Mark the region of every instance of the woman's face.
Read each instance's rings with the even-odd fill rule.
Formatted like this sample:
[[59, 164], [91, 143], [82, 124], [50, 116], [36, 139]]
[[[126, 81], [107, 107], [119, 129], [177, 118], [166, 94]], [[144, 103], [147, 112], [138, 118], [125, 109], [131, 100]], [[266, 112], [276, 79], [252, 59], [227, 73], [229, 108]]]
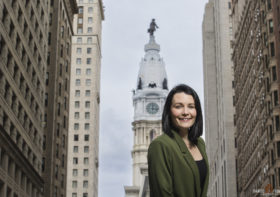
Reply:
[[193, 97], [193, 96], [183, 93], [185, 92], [182, 92], [174, 94], [171, 105], [171, 118], [173, 125], [181, 131], [185, 131], [189, 129], [195, 122], [197, 114], [196, 108], [195, 107], [195, 103]]

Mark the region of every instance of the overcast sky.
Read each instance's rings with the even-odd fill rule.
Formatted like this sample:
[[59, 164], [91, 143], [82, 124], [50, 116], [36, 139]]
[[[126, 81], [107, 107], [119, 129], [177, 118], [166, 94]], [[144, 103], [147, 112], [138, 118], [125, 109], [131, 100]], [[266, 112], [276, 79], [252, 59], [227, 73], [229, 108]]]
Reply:
[[140, 60], [144, 55], [144, 45], [149, 41], [149, 35], [147, 31], [152, 18], [156, 18], [156, 22], [159, 27], [155, 33], [156, 42], [161, 46], [160, 54], [165, 62], [169, 86], [169, 90], [175, 85], [181, 83], [186, 83], [195, 89], [200, 97], [203, 106], [203, 76], [202, 53], [202, 24], [204, 7], [207, 0], [198, 0], [194, 1], [188, 0], [103, 0], [105, 8], [105, 21], [103, 22], [102, 45], [101, 86], [100, 127], [100, 138], [99, 145], [100, 149], [99, 182], [99, 197], [124, 197], [124, 185], [132, 186], [132, 165], [131, 152], [133, 144], [132, 131], [131, 123], [133, 119], [132, 90], [136, 88], [136, 83]]

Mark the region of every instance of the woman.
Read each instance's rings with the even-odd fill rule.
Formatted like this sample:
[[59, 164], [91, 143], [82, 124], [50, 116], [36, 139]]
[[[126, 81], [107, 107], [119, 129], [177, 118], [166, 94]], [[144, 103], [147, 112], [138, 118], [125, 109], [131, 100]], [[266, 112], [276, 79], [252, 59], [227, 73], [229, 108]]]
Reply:
[[205, 143], [201, 137], [203, 130], [202, 112], [199, 98], [195, 91], [189, 86], [181, 84], [173, 88], [167, 96], [165, 105], [163, 110], [162, 121], [162, 125], [164, 134], [155, 139], [149, 146], [148, 155], [149, 182], [150, 186], [150, 197], [206, 197], [209, 178], [209, 167], [205, 147]]

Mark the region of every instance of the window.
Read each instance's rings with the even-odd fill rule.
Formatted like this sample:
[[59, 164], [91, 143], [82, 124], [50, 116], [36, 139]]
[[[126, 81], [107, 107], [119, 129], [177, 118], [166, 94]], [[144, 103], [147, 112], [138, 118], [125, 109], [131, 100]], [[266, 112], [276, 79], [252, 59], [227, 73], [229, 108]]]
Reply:
[[88, 27], [87, 31], [88, 33], [92, 33], [92, 27]]
[[79, 112], [75, 112], [74, 117], [75, 119], [79, 119]]
[[77, 38], [77, 43], [82, 43], [82, 38], [80, 37]]
[[90, 112], [85, 112], [85, 119], [90, 119]]
[[83, 33], [83, 29], [80, 27], [78, 27], [77, 32], [78, 33], [80, 34]]
[[78, 68], [76, 70], [76, 75], [80, 75], [81, 74], [81, 70], [82, 69]]
[[77, 54], [81, 54], [82, 53], [82, 49], [81, 48], [77, 48], [76, 51]]
[[91, 79], [86, 79], [86, 84], [87, 86], [91, 85]]
[[88, 193], [83, 193], [83, 197], [88, 197]]
[[79, 101], [75, 101], [75, 108], [79, 108], [80, 106], [80, 102]]
[[93, 0], [89, 0], [89, 3], [93, 3]]
[[276, 66], [273, 66], [272, 69], [272, 81], [276, 81], [277, 79], [277, 77]]
[[276, 131], [280, 131], [280, 122], [278, 114], [276, 117], [275, 115], [275, 127]]
[[93, 13], [93, 7], [88, 7], [88, 13]]
[[279, 158], [280, 156], [280, 141], [278, 141], [277, 144], [277, 154]]
[[72, 188], [77, 188], [77, 181], [72, 181]]
[[80, 90], [75, 90], [75, 97], [80, 97]]
[[85, 96], [90, 96], [91, 94], [90, 90], [86, 90], [85, 92]]
[[87, 134], [85, 135], [84, 136], [84, 141], [89, 141], [89, 135]]
[[89, 164], [89, 159], [90, 158], [86, 157], [84, 159], [84, 164], [87, 164], [85, 165]]
[[92, 24], [93, 22], [93, 18], [92, 17], [88, 17], [88, 24]]
[[273, 33], [273, 20], [271, 18], [269, 21], [269, 32], [272, 33]]
[[78, 130], [79, 128], [79, 123], [75, 123], [74, 126], [74, 130]]
[[81, 84], [81, 80], [80, 79], [76, 79], [75, 84], [76, 86], [80, 86]]
[[274, 57], [275, 55], [275, 53], [274, 42], [272, 42], [271, 41], [270, 46], [271, 57]]
[[81, 63], [81, 58], [77, 58], [76, 60], [76, 64], [80, 65]]
[[90, 44], [92, 43], [92, 38], [90, 37], [88, 38], [87, 39], [87, 43]]
[[88, 188], [88, 181], [83, 181], [83, 188]]
[[84, 153], [88, 153], [89, 151], [89, 146], [84, 146]]
[[75, 157], [73, 159], [73, 164], [78, 164], [78, 159], [79, 158]]
[[78, 24], [83, 24], [83, 18], [79, 17], [78, 20]]
[[83, 3], [83, 0], [79, 0], [79, 3]]
[[86, 70], [86, 75], [90, 75], [91, 74], [91, 70], [92, 69], [88, 68]]
[[89, 123], [85, 123], [84, 126], [85, 131], [86, 130], [89, 130], [90, 124]]
[[72, 174], [74, 177], [78, 175], [78, 169], [73, 169]]
[[79, 135], [75, 134], [74, 137], [74, 141], [79, 141]]
[[92, 48], [87, 48], [87, 54], [91, 54]]
[[73, 152], [76, 153], [78, 153], [78, 146], [74, 146], [73, 148]]
[[275, 106], [277, 106], [279, 104], [278, 95], [278, 91], [273, 91], [274, 105]]
[[87, 177], [89, 173], [87, 172], [89, 172], [88, 169], [84, 169], [83, 172], [83, 176]]
[[86, 101], [85, 103], [85, 107], [88, 108], [90, 108], [90, 101]]
[[78, 9], [78, 13], [81, 14], [83, 14], [83, 7], [79, 7]]
[[77, 197], [77, 193], [72, 193], [72, 197]]
[[91, 64], [91, 58], [87, 58], [86, 61], [87, 64]]

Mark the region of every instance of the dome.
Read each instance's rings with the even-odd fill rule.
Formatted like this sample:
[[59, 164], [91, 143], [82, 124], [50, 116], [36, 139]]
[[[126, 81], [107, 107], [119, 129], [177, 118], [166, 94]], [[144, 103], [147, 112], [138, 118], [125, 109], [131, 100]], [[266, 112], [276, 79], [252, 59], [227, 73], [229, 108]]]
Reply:
[[137, 90], [144, 89], [153, 89], [151, 88], [160, 89], [168, 89], [167, 82], [167, 76], [165, 68], [165, 64], [159, 53], [160, 49], [160, 45], [158, 45], [155, 41], [155, 40], [154, 36], [150, 36], [150, 38], [149, 43], [145, 45], [145, 55], [142, 59], [140, 63], [140, 69], [138, 74], [137, 85]]

